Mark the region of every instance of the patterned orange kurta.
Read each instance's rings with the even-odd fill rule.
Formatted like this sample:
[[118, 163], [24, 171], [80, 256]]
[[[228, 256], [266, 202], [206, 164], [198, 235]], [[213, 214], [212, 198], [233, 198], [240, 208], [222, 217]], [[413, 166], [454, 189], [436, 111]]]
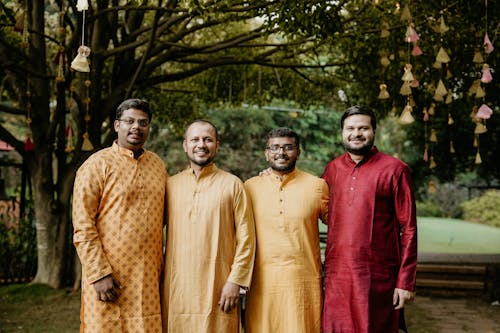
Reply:
[[320, 249], [318, 223], [319, 218], [326, 222], [328, 217], [328, 186], [324, 180], [296, 169], [281, 180], [274, 174], [255, 177], [247, 181], [245, 185], [251, 198], [254, 211], [256, 230], [257, 248], [253, 279], [251, 286], [247, 294], [245, 333], [319, 333], [321, 326], [322, 294]]
[[[73, 201], [74, 242], [82, 264], [82, 285], [81, 332], [96, 332], [100, 333], [117, 332], [161, 332], [161, 316], [159, 292], [160, 275], [162, 266], [162, 233], [167, 174], [165, 164], [156, 154], [146, 151], [136, 160], [133, 156], [133, 152], [118, 146], [116, 141], [112, 147], [101, 150], [89, 157], [77, 172], [74, 188]], [[122, 286], [119, 298], [114, 304], [97, 300], [92, 283], [111, 273]]]
[[169, 178], [167, 188], [168, 214], [166, 259], [162, 305], [164, 332], [174, 333], [210, 333], [239, 332], [239, 309], [234, 309], [225, 314], [219, 307], [218, 303], [224, 284], [228, 281], [246, 287], [250, 284], [254, 260], [255, 236], [252, 208], [242, 182], [235, 176], [217, 168], [214, 164], [204, 168], [197, 179], [191, 168]]

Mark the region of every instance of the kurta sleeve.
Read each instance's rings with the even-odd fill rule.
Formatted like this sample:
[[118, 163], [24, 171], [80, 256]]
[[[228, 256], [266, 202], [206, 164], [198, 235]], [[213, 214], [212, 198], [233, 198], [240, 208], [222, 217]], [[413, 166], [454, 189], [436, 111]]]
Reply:
[[236, 247], [234, 259], [228, 280], [243, 287], [249, 287], [251, 280], [253, 270], [255, 251], [255, 231], [254, 218], [250, 198], [243, 187], [243, 183], [240, 182], [235, 185], [236, 186], [234, 198], [234, 216]]
[[405, 290], [413, 291], [415, 287], [417, 259], [417, 226], [415, 201], [410, 174], [408, 167], [404, 166], [394, 189], [394, 204], [397, 221], [399, 223], [400, 241], [400, 254], [401, 262], [397, 280], [396, 287]]
[[94, 161], [88, 161], [78, 170], [75, 181], [73, 193], [73, 201], [72, 218], [74, 229], [73, 241], [83, 267], [83, 271], [86, 275], [89, 282], [92, 283], [112, 273], [112, 268], [103, 250], [96, 224], [98, 209], [103, 193], [104, 174], [99, 169]]
[[321, 201], [320, 210], [321, 208], [320, 214], [320, 218], [324, 224], [328, 224], [329, 201], [329, 196], [330, 198], [328, 183], [327, 185], [326, 181], [322, 180], [321, 183], [321, 189], [322, 193], [321, 197]]

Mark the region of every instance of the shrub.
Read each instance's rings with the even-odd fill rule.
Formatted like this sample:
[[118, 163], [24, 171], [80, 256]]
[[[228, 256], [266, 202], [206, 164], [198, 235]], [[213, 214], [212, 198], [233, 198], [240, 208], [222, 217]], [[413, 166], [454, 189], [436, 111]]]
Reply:
[[469, 221], [476, 222], [496, 227], [500, 227], [500, 190], [489, 190], [484, 192], [481, 196], [477, 197], [463, 203], [462, 202], [463, 213], [464, 219]]
[[417, 216], [428, 217], [442, 217], [445, 215], [444, 214], [440, 207], [435, 203], [431, 201], [427, 200], [428, 201], [417, 201], [416, 206]]
[[36, 251], [36, 230], [28, 218], [18, 219], [18, 223], [12, 227], [7, 227], [4, 220], [0, 218], [0, 282], [17, 281], [27, 280], [35, 275], [36, 271], [37, 258]]

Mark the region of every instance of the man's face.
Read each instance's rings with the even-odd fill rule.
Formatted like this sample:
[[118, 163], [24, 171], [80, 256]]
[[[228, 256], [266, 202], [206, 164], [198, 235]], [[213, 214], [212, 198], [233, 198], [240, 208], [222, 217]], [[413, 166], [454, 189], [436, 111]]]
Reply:
[[300, 149], [296, 145], [295, 138], [287, 137], [277, 137], [268, 139], [267, 147], [265, 151], [265, 155], [269, 165], [273, 170], [279, 173], [287, 173], [293, 170], [295, 167], [296, 162], [300, 153]]
[[150, 125], [148, 115], [147, 113], [141, 110], [131, 108], [126, 110], [122, 113], [121, 118], [114, 121], [114, 128], [118, 135], [118, 142], [119, 146], [135, 151], [136, 151], [142, 148], [148, 137], [150, 129]]
[[186, 130], [185, 137], [183, 144], [183, 148], [191, 162], [193, 164], [203, 167], [211, 163], [215, 157], [219, 147], [219, 143], [216, 138], [215, 129], [210, 124], [201, 122], [195, 122]]
[[343, 144], [346, 150], [351, 154], [363, 156], [369, 152], [374, 143], [375, 131], [372, 126], [370, 116], [366, 115], [353, 115], [345, 118], [342, 133]]

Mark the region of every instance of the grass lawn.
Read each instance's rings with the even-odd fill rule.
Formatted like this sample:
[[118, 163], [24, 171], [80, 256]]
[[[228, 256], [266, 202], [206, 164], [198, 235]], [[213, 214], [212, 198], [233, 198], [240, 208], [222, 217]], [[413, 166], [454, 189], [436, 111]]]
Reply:
[[[426, 217], [418, 217], [417, 221], [418, 227], [418, 246], [419, 252], [452, 253], [485, 254], [500, 254], [500, 228], [492, 227], [481, 224], [454, 219]], [[327, 227], [323, 224], [319, 222], [320, 231], [327, 232]]]
[[0, 333], [74, 333], [79, 331], [79, 321], [80, 293], [72, 293], [65, 290], [56, 290], [46, 286], [33, 284], [19, 284], [17, 285], [0, 286]]

